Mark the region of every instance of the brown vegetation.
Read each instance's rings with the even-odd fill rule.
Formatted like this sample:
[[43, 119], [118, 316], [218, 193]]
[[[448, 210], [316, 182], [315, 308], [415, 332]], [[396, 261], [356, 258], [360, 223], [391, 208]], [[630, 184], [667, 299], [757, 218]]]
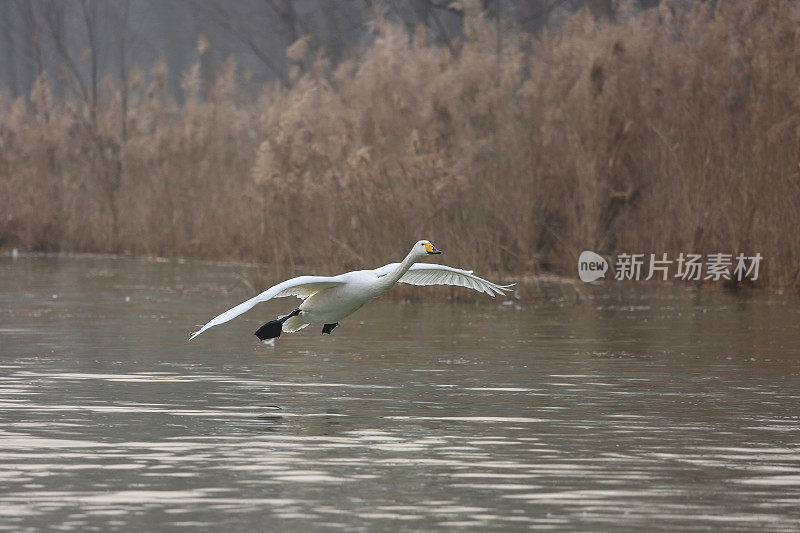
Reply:
[[634, 252], [760, 253], [766, 258], [759, 284], [800, 288], [800, 173], [800, 3], [742, 0], [699, 5], [689, 13], [655, 9], [600, 23], [580, 12], [557, 29], [531, 36], [485, 20], [479, 11], [465, 13], [465, 38], [448, 48], [430, 43], [422, 29], [411, 38], [403, 28], [377, 21], [375, 42], [358, 57], [333, 67], [301, 43], [290, 51], [296, 67], [290, 89], [270, 85], [254, 98], [237, 87], [237, 68], [231, 62], [212, 87], [201, 87], [199, 66], [184, 75], [185, 100], [176, 102], [164, 88], [167, 71], [159, 64], [148, 73], [132, 71], [125, 92], [108, 81], [98, 102], [52, 98], [47, 80], [40, 78], [28, 100], [0, 97], [0, 246], [33, 250], [110, 251], [217, 258], [234, 257], [259, 260], [291, 273], [299, 265], [329, 269], [378, 265], [402, 257], [411, 243], [425, 236], [450, 253], [450, 263], [501, 275], [546, 271], [574, 276], [577, 256], [584, 248], [607, 254]]

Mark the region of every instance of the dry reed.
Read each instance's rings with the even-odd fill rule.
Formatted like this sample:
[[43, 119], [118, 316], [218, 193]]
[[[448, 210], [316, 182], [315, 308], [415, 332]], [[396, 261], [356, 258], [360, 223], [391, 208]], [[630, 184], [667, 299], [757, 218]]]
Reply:
[[584, 248], [611, 255], [621, 252], [761, 253], [766, 259], [758, 285], [800, 288], [800, 176], [798, 172], [800, 136], [800, 3], [741, 0], [699, 4], [690, 11], [651, 10], [621, 15], [616, 22], [598, 22], [582, 11], [558, 28], [533, 36], [487, 21], [481, 12], [465, 2], [464, 37], [453, 49], [435, 46], [421, 29], [412, 37], [401, 27], [377, 20], [375, 42], [356, 57], [331, 68], [322, 54], [294, 70], [292, 87], [268, 86], [255, 98], [239, 88], [236, 65], [229, 63], [212, 86], [203, 88], [198, 65], [183, 75], [184, 100], [178, 102], [165, 90], [166, 69], [162, 62], [146, 73], [134, 69], [125, 94], [109, 80], [95, 109], [76, 99], [53, 99], [46, 79], [40, 79], [27, 100], [0, 96], [0, 247], [53, 251], [113, 251], [212, 258], [234, 257], [261, 261], [288, 274], [302, 267], [357, 268], [398, 260], [412, 242], [425, 236], [447, 251], [456, 266], [467, 265], [488, 274], [555, 273], [574, 276], [577, 256]]

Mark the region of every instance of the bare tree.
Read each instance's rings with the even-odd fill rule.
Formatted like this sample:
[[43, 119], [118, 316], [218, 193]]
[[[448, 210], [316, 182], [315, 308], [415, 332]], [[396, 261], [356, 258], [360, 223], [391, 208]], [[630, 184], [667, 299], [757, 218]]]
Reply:
[[[282, 60], [283, 50], [276, 59], [276, 54], [270, 51], [268, 47], [255, 36], [255, 32], [248, 28], [238, 13], [231, 9], [231, 4], [223, 0], [214, 0], [209, 4], [214, 21], [231, 36], [243, 43], [262, 64], [276, 77], [282, 81], [285, 85], [289, 85], [289, 79]], [[264, 6], [270, 9], [269, 14], [275, 13], [276, 7], [269, 5], [275, 3], [267, 1]], [[263, 11], [258, 18], [266, 18]]]
[[48, 36], [54, 47], [57, 55], [70, 75], [67, 77], [68, 84], [85, 102], [89, 102], [90, 97], [86, 81], [80, 70], [77, 62], [70, 50], [66, 35], [66, 10], [70, 7], [68, 3], [53, 2], [44, 4], [42, 10], [43, 19], [48, 32]]
[[97, 0], [81, 0], [80, 4], [86, 31], [88, 45], [90, 68], [90, 88], [89, 99], [90, 111], [93, 116], [93, 121], [97, 105], [98, 81], [98, 57], [99, 51], [97, 39], [97, 26], [98, 22], [97, 5]]
[[128, 65], [127, 52], [128, 30], [128, 22], [130, 10], [130, 0], [124, 0], [119, 12], [115, 14], [115, 26], [117, 27], [118, 43], [117, 49], [118, 53], [119, 72], [121, 99], [121, 136], [123, 144], [127, 139], [128, 92]]
[[18, 89], [17, 74], [17, 57], [15, 49], [15, 37], [12, 29], [14, 22], [12, 19], [13, 16], [12, 3], [2, 3], [0, 6], [0, 19], [3, 23], [0, 27], [5, 50], [5, 65], [8, 87], [12, 96], [16, 98]]

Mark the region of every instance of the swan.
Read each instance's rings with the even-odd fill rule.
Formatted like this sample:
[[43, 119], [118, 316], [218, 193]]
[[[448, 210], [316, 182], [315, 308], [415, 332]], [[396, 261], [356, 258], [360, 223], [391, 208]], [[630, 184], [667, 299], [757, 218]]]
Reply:
[[427, 240], [419, 240], [402, 262], [389, 264], [373, 270], [362, 270], [349, 272], [336, 276], [301, 276], [282, 282], [217, 316], [190, 335], [190, 341], [211, 327], [227, 322], [252, 308], [257, 304], [278, 297], [296, 296], [304, 301], [291, 313], [265, 324], [254, 333], [262, 341], [280, 337], [281, 332], [295, 332], [311, 324], [323, 324], [322, 334], [330, 334], [340, 321], [354, 312], [370, 301], [387, 293], [397, 282], [418, 285], [453, 285], [467, 287], [493, 296], [505, 294], [513, 285], [499, 285], [476, 276], [472, 272], [443, 265], [415, 262], [425, 257], [443, 253]]

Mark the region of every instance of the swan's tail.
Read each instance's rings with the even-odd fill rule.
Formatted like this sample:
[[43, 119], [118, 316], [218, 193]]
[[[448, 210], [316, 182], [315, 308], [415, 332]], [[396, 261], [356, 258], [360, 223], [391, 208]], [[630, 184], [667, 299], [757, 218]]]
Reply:
[[288, 333], [292, 333], [304, 328], [310, 324], [300, 316], [294, 316], [285, 321], [282, 326], [282, 331]]

